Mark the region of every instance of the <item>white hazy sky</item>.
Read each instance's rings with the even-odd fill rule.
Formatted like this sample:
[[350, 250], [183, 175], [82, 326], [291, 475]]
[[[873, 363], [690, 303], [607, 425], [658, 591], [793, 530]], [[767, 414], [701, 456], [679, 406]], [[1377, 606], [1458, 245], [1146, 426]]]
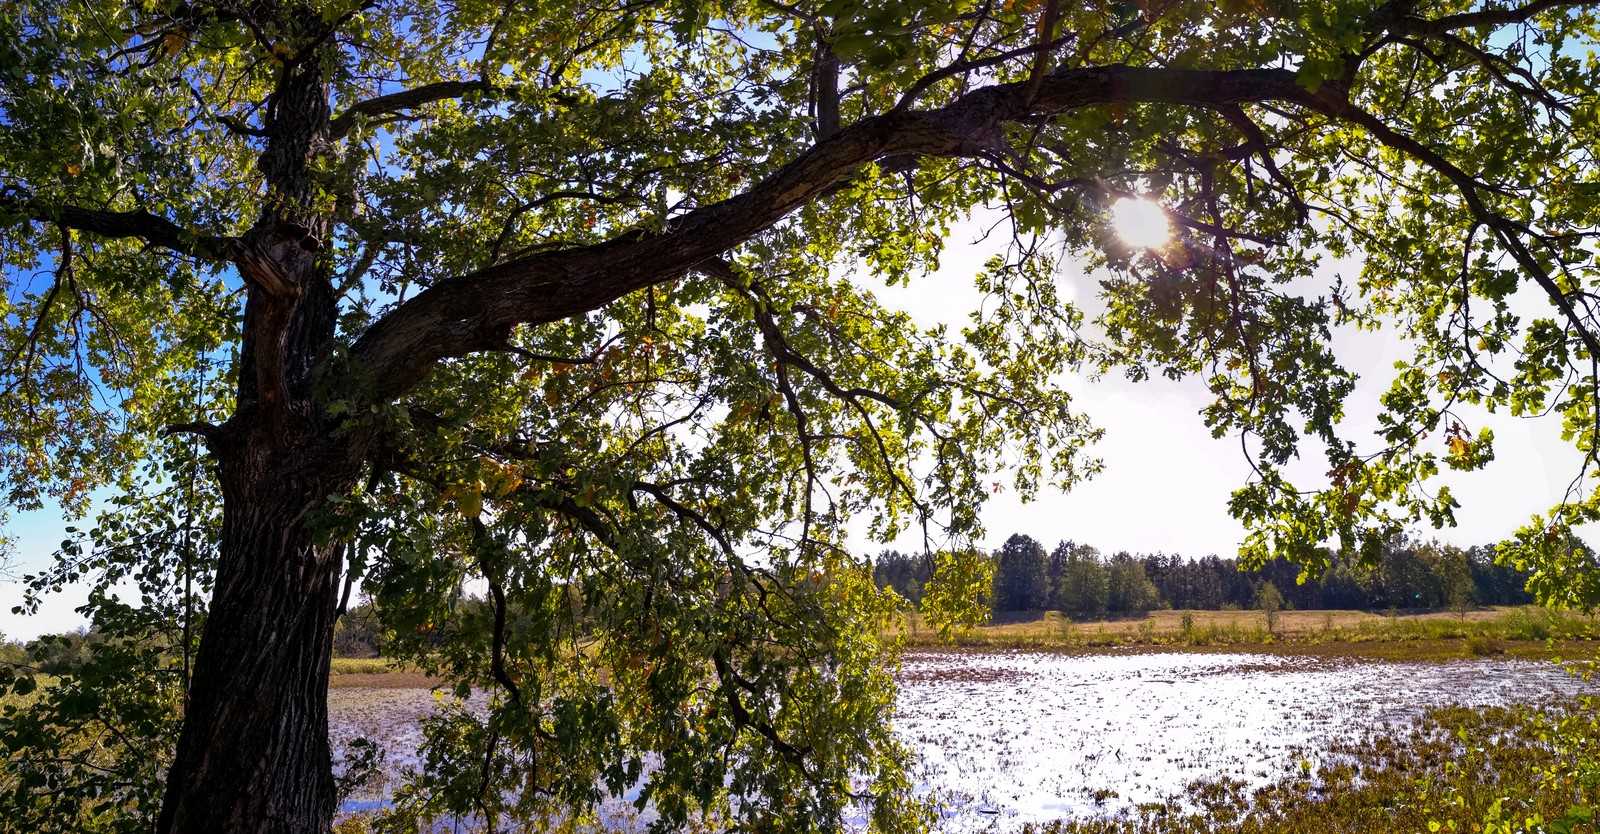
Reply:
[[[992, 496], [984, 514], [987, 547], [997, 547], [1013, 533], [1027, 533], [1049, 548], [1063, 538], [1091, 544], [1108, 554], [1118, 551], [1178, 553], [1190, 557], [1235, 555], [1244, 534], [1242, 526], [1226, 513], [1230, 494], [1245, 483], [1251, 471], [1236, 437], [1214, 439], [1198, 413], [1211, 399], [1198, 379], [1174, 381], [1159, 376], [1136, 384], [1117, 376], [1095, 380], [1069, 373], [1060, 382], [1075, 397], [1076, 407], [1106, 433], [1091, 451], [1106, 463], [1103, 473], [1067, 494], [1043, 491], [1028, 505], [1008, 493]], [[1447, 485], [1460, 505], [1455, 528], [1420, 531], [1464, 547], [1498, 541], [1559, 502], [1578, 470], [1581, 456], [1560, 439], [1560, 419], [1519, 418], [1459, 405], [1452, 411], [1466, 420], [1473, 433], [1486, 426], [1496, 434], [1496, 459], [1478, 473], [1444, 473], [1433, 483]], [[1364, 332], [1345, 327], [1335, 332], [1334, 349], [1346, 367], [1360, 375], [1357, 388], [1345, 405], [1344, 435], [1360, 444], [1375, 440], [1379, 400], [1393, 378], [1395, 362], [1408, 356], [1407, 343], [1392, 331]], [[977, 235], [956, 231], [939, 273], [911, 287], [879, 290], [880, 300], [905, 309], [922, 322], [962, 323], [979, 299], [970, 278], [994, 248], [961, 244]], [[1094, 317], [1100, 277], [1068, 264], [1058, 276], [1059, 288]], [[1324, 264], [1313, 284], [1300, 288], [1309, 294], [1326, 294], [1338, 275], [1352, 286], [1360, 268], [1358, 260]], [[1316, 443], [1303, 447], [1308, 458], [1290, 469], [1304, 489], [1322, 485], [1326, 466]], [[1516, 306], [1540, 316], [1544, 304], [1531, 289]], [[905, 537], [901, 549], [921, 547], [920, 537]]]
[[[989, 533], [983, 545], [996, 547], [1014, 532], [1026, 533], [1050, 547], [1063, 538], [1091, 544], [1108, 553], [1119, 551], [1180, 553], [1188, 557], [1235, 554], [1243, 529], [1225, 512], [1230, 493], [1244, 483], [1250, 470], [1235, 439], [1213, 440], [1198, 414], [1208, 399], [1197, 382], [1156, 379], [1134, 385], [1118, 378], [1095, 381], [1068, 374], [1060, 382], [1076, 396], [1077, 408], [1105, 430], [1105, 438], [1092, 450], [1107, 463], [1104, 473], [1068, 494], [1048, 491], [1024, 506], [1010, 492], [992, 496], [983, 516]], [[1496, 541], [1556, 503], [1577, 470], [1578, 455], [1559, 440], [1559, 419], [1528, 420], [1461, 410], [1474, 431], [1488, 425], [1497, 435], [1497, 458], [1482, 472], [1443, 478], [1462, 505], [1456, 528], [1436, 532], [1438, 538], [1464, 546]], [[993, 248], [969, 243], [978, 236], [972, 227], [955, 230], [941, 272], [911, 287], [875, 290], [884, 302], [907, 309], [922, 323], [945, 322], [959, 328], [978, 299], [970, 278]], [[1347, 436], [1370, 439], [1380, 393], [1387, 388], [1394, 362], [1404, 355], [1404, 343], [1392, 333], [1337, 333], [1334, 347], [1362, 380], [1347, 409]], [[86, 589], [71, 586], [50, 597], [39, 613], [28, 618], [10, 613], [23, 597], [19, 584], [0, 581], [0, 635], [15, 640], [76, 628], [85, 623], [73, 610], [85, 602]], [[8, 526], [19, 542], [15, 570], [26, 573], [43, 568], [64, 536], [65, 523], [57, 513], [46, 511], [17, 515]], [[1089, 306], [1099, 280], [1069, 266], [1059, 276], [1063, 291]], [[1305, 463], [1306, 485], [1315, 485], [1324, 467], [1318, 453]], [[1320, 276], [1328, 282], [1340, 271], [1353, 279], [1356, 267], [1349, 263], [1327, 267]], [[896, 545], [904, 549], [921, 547], [920, 537], [908, 537]], [[862, 539], [854, 544], [869, 553], [883, 546]]]

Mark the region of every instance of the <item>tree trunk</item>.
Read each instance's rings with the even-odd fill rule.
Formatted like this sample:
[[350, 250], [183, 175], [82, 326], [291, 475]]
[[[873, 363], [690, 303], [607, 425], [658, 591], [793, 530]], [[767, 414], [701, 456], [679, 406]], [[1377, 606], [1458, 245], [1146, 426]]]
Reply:
[[[187, 709], [158, 824], [160, 834], [322, 834], [330, 829], [336, 801], [328, 738], [327, 683], [341, 565], [336, 541], [319, 541], [316, 526], [330, 494], [346, 494], [356, 478], [361, 454], [349, 436], [337, 440], [316, 393], [315, 374], [331, 350], [337, 311], [326, 252], [333, 220], [309, 163], [325, 151], [331, 110], [322, 56], [311, 51], [285, 62], [267, 114], [267, 143], [258, 162], [272, 200], [235, 250], [235, 262], [247, 285], [235, 414], [210, 442], [223, 497], [224, 515], [216, 584], [200, 644]], [[258, 11], [279, 14], [290, 55], [326, 42], [320, 16], [309, 6], [293, 3], [280, 7], [265, 3]]]
[[262, 444], [251, 444], [234, 453], [221, 455], [224, 519], [217, 582], [200, 649], [175, 762], [169, 775], [158, 830], [164, 834], [196, 833], [320, 834], [329, 830], [336, 804], [328, 735], [326, 695], [340, 568], [334, 543], [317, 543], [309, 524], [329, 493], [348, 485], [330, 482], [326, 457], [304, 447], [273, 450]]

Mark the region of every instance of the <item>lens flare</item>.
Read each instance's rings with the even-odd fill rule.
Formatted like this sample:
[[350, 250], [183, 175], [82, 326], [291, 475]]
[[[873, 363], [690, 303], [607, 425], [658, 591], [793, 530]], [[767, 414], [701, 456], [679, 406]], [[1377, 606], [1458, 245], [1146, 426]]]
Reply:
[[1142, 249], [1159, 248], [1166, 245], [1172, 238], [1172, 227], [1163, 209], [1157, 204], [1145, 199], [1121, 198], [1111, 208], [1113, 227], [1120, 238], [1131, 247]]

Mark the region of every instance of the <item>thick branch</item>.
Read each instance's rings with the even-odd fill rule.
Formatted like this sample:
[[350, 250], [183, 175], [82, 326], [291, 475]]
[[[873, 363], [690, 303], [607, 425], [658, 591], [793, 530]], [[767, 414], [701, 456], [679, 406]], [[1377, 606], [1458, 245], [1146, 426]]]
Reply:
[[331, 121], [329, 141], [337, 141], [353, 129], [359, 119], [395, 114], [430, 104], [458, 98], [470, 92], [492, 90], [494, 86], [483, 80], [459, 80], [432, 83], [415, 88], [378, 96], [355, 103]]
[[1539, 13], [1563, 7], [1585, 5], [1571, 0], [1536, 0], [1525, 5], [1510, 8], [1490, 9], [1447, 16], [1430, 20], [1407, 16], [1402, 16], [1387, 25], [1387, 29], [1398, 34], [1438, 35], [1462, 29], [1481, 27], [1494, 27], [1526, 23]]
[[840, 60], [826, 41], [822, 39], [817, 48], [812, 82], [813, 90], [814, 134], [818, 140], [825, 140], [838, 132], [841, 124], [839, 78], [841, 66]]
[[220, 443], [223, 437], [223, 428], [204, 420], [185, 423], [169, 424], [163, 428], [161, 433], [168, 436], [183, 433], [194, 434], [204, 439], [210, 448]]
[[377, 398], [389, 399], [417, 384], [440, 359], [503, 347], [518, 325], [547, 323], [594, 310], [636, 290], [671, 279], [765, 230], [866, 164], [892, 156], [977, 157], [1003, 145], [1003, 125], [1093, 105], [1118, 102], [1154, 102], [1214, 108], [1260, 101], [1296, 102], [1324, 109], [1289, 70], [1189, 71], [1113, 66], [1063, 69], [1045, 76], [1035, 92], [1024, 82], [981, 88], [942, 108], [926, 111], [900, 111], [860, 121], [819, 143], [745, 193], [691, 212], [659, 231], [629, 233], [603, 244], [527, 257], [438, 283], [379, 321], [355, 344], [352, 353], [374, 382]]
[[235, 238], [200, 234], [186, 229], [161, 216], [140, 210], [120, 212], [91, 209], [74, 206], [50, 206], [39, 203], [18, 192], [0, 192], [0, 213], [16, 213], [36, 221], [56, 224], [105, 238], [118, 239], [135, 238], [180, 254], [205, 260], [220, 261], [232, 259], [237, 242]]

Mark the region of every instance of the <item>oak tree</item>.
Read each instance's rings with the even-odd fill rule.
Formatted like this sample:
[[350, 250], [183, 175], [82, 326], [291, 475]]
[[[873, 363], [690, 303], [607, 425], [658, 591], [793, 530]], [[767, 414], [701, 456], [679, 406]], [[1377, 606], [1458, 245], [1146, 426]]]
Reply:
[[[831, 829], [856, 807], [886, 831], [923, 821], [893, 734], [885, 625], [894, 608], [843, 544], [852, 528], [884, 541], [918, 527], [943, 554], [924, 604], [948, 621], [970, 615], [988, 574], [967, 552], [986, 494], [1069, 485], [1096, 467], [1081, 452], [1095, 433], [1052, 380], [1069, 368], [1199, 377], [1215, 396], [1202, 416], [1217, 434], [1240, 437], [1256, 468], [1229, 508], [1249, 525], [1248, 559], [1288, 554], [1316, 571], [1325, 543], [1372, 558], [1401, 525], [1452, 520], [1453, 499], [1422, 484], [1441, 467], [1476, 469], [1493, 453], [1460, 404], [1558, 415], [1587, 462], [1568, 499], [1506, 547], [1549, 600], [1593, 601], [1597, 572], [1566, 531], [1600, 512], [1587, 480], [1596, 449], [1597, 130], [1594, 4], [1577, 0], [1156, 0], [1073, 5], [1054, 0], [640, 0], [507, 3], [478, 0], [5, 0], [0, 15], [0, 223], [7, 280], [0, 336], [0, 469], [12, 508], [114, 497], [33, 587], [95, 579], [91, 608], [118, 622], [130, 646], [160, 647], [166, 684], [93, 738], [157, 737], [182, 709], [176, 746], [151, 743], [135, 775], [75, 793], [62, 787], [117, 768], [90, 747], [60, 751], [6, 782], [11, 802], [61, 826], [199, 831], [326, 832], [336, 809], [325, 698], [332, 629], [354, 582], [373, 592], [397, 652], [489, 694], [488, 708], [441, 717], [388, 824], [461, 813], [492, 829], [506, 819], [579, 817], [603, 796], [635, 790], [663, 828], [702, 818], [735, 828]], [[986, 300], [960, 330], [924, 325], [874, 296], [873, 288], [919, 285], [958, 228], [983, 227], [996, 254], [974, 278]], [[1341, 436], [1341, 406], [1355, 382], [1328, 344], [1337, 325], [1401, 327], [1415, 350], [1388, 392], [1378, 438]], [[1155, 201], [1177, 235], [1133, 247], [1107, 225], [1112, 207], [1132, 196]], [[1098, 269], [1104, 312], [1087, 322], [1061, 281]], [[65, 712], [109, 723], [81, 681], [59, 689]], [[1286, 467], [1302, 454], [1326, 457], [1326, 478], [1293, 484]], [[1334, 282], [1317, 263], [1346, 255], [1363, 265]], [[8, 739], [40, 741], [10, 718]]]

